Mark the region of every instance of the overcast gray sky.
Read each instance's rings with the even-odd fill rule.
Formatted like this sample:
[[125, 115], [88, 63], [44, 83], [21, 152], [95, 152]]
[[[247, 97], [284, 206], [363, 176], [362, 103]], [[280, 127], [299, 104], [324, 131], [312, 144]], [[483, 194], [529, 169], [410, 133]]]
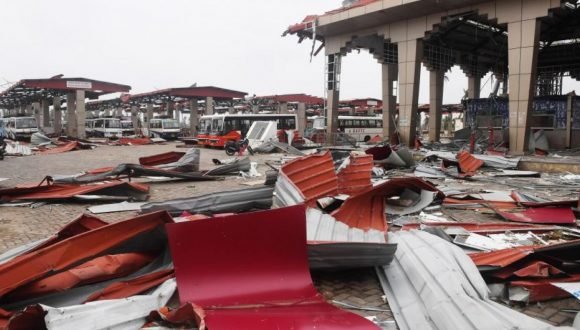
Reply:
[[[90, 1], [66, 0], [26, 0], [10, 1], [4, 0], [0, 16], [2, 55], [0, 65], [0, 84], [26, 78], [42, 78], [60, 74], [70, 77], [78, 76], [131, 85], [133, 94], [163, 88], [188, 86], [195, 82], [199, 85], [212, 85], [260, 95], [296, 93], [305, 93], [324, 96], [324, 57], [322, 53], [310, 63], [309, 58], [311, 40], [298, 45], [296, 36], [281, 37], [282, 32], [291, 24], [301, 21], [307, 14], [318, 14], [340, 7], [342, 0], [140, 0], [112, 0]], [[341, 98], [380, 97], [380, 66], [367, 52], [349, 54], [343, 61]], [[458, 103], [468, 82], [458, 68], [448, 74], [450, 80], [446, 85], [444, 103]], [[425, 71], [422, 78], [420, 103], [428, 103], [428, 78]], [[481, 96], [490, 92], [485, 88]]]

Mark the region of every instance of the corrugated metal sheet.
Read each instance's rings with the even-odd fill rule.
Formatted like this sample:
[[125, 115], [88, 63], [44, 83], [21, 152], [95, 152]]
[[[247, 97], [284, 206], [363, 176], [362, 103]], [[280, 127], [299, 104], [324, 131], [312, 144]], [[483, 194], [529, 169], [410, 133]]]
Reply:
[[[330, 152], [326, 152], [322, 154], [314, 154], [296, 159], [282, 166], [276, 186], [276, 191], [280, 185], [280, 190], [285, 191], [294, 190], [289, 187], [285, 187], [289, 184], [297, 190], [306, 204], [312, 207], [316, 202], [316, 200], [322, 197], [336, 195], [338, 191], [338, 183], [333, 161]], [[286, 180], [282, 180], [279, 186], [280, 177], [285, 177]], [[284, 203], [279, 206], [287, 206], [292, 205]]]
[[490, 300], [487, 286], [474, 264], [460, 248], [436, 236], [420, 231], [390, 233], [389, 241], [397, 243], [398, 247], [393, 262], [388, 266], [379, 268], [378, 272], [391, 309], [401, 330], [432, 329], [551, 329], [549, 325]]
[[45, 149], [41, 151], [41, 154], [55, 154], [67, 152], [74, 150], [78, 148], [79, 142], [77, 141], [71, 141], [59, 145], [53, 148]]
[[127, 198], [133, 198], [137, 200], [145, 200], [148, 196], [149, 187], [143, 184], [132, 182], [124, 182], [116, 181], [97, 184], [78, 185], [76, 184], [59, 184], [43, 185], [34, 187], [12, 188], [0, 190], [0, 199], [4, 201], [42, 200], [51, 200], [70, 199], [79, 196], [93, 194], [111, 196], [123, 196]]
[[[295, 206], [282, 209], [242, 214], [228, 217], [167, 225], [181, 302], [200, 306], [199, 317], [209, 329], [300, 329], [305, 327], [320, 329], [379, 329], [373, 323], [361, 317], [339, 309], [325, 302], [313, 286], [307, 263], [305, 206]], [[194, 234], [197, 239], [190, 239]]]
[[523, 211], [513, 212], [496, 211], [498, 215], [509, 221], [530, 223], [543, 224], [576, 224], [576, 218], [570, 207], [557, 208], [543, 207], [538, 207], [536, 208], [531, 208]]
[[116, 247], [140, 234], [151, 231], [166, 223], [173, 222], [172, 218], [165, 211], [142, 216], [96, 229], [77, 235], [31, 253], [22, 256], [4, 264], [0, 265], [0, 297], [1, 297], [21, 286], [31, 282], [53, 272], [58, 272], [107, 252], [110, 249]]
[[90, 302], [86, 304], [60, 308], [54, 308], [43, 305], [32, 306], [12, 318], [7, 329], [40, 329], [45, 328], [50, 330], [55, 329], [61, 330], [66, 329], [74, 330], [81, 329], [139, 329], [145, 324], [147, 316], [153, 311], [165, 306], [176, 290], [175, 279], [169, 279], [149, 295], [135, 296], [123, 299]]
[[502, 250], [488, 252], [476, 253], [470, 254], [469, 256], [478, 267], [486, 266], [499, 267], [504, 267], [509, 265], [520, 260], [533, 253], [535, 247], [531, 246], [524, 246]]
[[372, 229], [364, 231], [363, 229], [350, 227], [344, 223], [336, 220], [333, 216], [326, 214], [319, 210], [314, 208], [307, 208], [306, 214], [307, 224], [307, 237], [308, 241], [337, 242], [361, 242], [386, 243], [385, 232], [383, 231]]
[[460, 168], [463, 173], [468, 173], [472, 174], [473, 173], [483, 166], [484, 162], [483, 161], [476, 158], [466, 151], [461, 151], [456, 156], [459, 163]]
[[349, 163], [347, 167], [341, 170], [338, 174], [338, 192], [342, 194], [354, 195], [372, 186], [371, 181], [373, 165], [373, 155], [366, 155], [352, 154], [349, 159]]
[[262, 187], [213, 193], [205, 195], [189, 198], [176, 199], [162, 202], [149, 203], [142, 206], [140, 211], [147, 213], [157, 211], [166, 211], [176, 216], [185, 211], [192, 214], [199, 213], [212, 213], [210, 214], [249, 211], [257, 209], [270, 209], [272, 205], [272, 197], [275, 189], [267, 185]]
[[175, 162], [182, 158], [186, 153], [182, 152], [170, 151], [172, 152], [168, 152], [139, 158], [139, 164], [146, 166], [153, 166], [170, 163]]
[[420, 229], [422, 227], [439, 227], [448, 228], [461, 227], [468, 231], [481, 234], [490, 233], [504, 232], [508, 230], [513, 232], [526, 231], [548, 231], [557, 229], [557, 227], [551, 226], [544, 226], [514, 223], [507, 223], [503, 222], [493, 223], [457, 222], [431, 222], [427, 223], [405, 224], [401, 229], [404, 230]]

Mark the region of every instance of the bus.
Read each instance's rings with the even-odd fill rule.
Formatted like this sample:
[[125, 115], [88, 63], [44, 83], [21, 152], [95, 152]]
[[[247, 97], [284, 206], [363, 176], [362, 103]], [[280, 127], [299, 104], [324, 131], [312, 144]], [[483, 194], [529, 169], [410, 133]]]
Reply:
[[[383, 118], [379, 116], [338, 116], [338, 130], [343, 133], [352, 137], [359, 142], [367, 142], [376, 136], [383, 138]], [[317, 143], [323, 143], [326, 138], [326, 117], [308, 117], [307, 123], [308, 133], [305, 134], [307, 138]]]
[[37, 122], [35, 117], [12, 117], [6, 119], [6, 132], [9, 138], [13, 140], [24, 139], [29, 140], [32, 134], [38, 132], [38, 127]]
[[148, 131], [150, 137], [159, 137], [168, 140], [173, 140], [177, 139], [180, 135], [181, 131], [180, 126], [178, 121], [174, 119], [162, 119], [156, 118], [158, 119], [151, 119], [149, 126], [149, 133]]
[[216, 115], [207, 115], [200, 118], [198, 129], [198, 133], [196, 137], [198, 144], [211, 147], [223, 148], [228, 141], [238, 141], [246, 135], [254, 121], [277, 121], [278, 137], [280, 142], [288, 143], [288, 133], [291, 132], [293, 136], [292, 141], [293, 144], [299, 143], [302, 139], [297, 135], [297, 116], [294, 114], [220, 114]]
[[115, 139], [122, 137], [122, 133], [120, 120], [115, 118], [99, 118], [97, 119], [93, 119], [91, 136], [96, 137]]
[[130, 120], [121, 120], [121, 125], [122, 135], [125, 136], [130, 136], [135, 135], [135, 129], [133, 126], [133, 122]]

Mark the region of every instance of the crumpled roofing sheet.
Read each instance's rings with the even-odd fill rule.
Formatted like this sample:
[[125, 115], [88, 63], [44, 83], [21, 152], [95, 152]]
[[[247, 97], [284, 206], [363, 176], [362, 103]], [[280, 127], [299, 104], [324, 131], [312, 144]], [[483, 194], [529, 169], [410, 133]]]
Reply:
[[[338, 189], [338, 182], [333, 160], [329, 151], [324, 153], [306, 156], [296, 159], [286, 164], [280, 169], [278, 181], [276, 183], [276, 194], [280, 195], [274, 202], [277, 207], [289, 206], [301, 203], [300, 199], [309, 206], [314, 206], [316, 200], [322, 197], [337, 195]], [[283, 197], [290, 194], [294, 197], [291, 199]]]
[[287, 208], [167, 225], [167, 229], [174, 262], [180, 300], [183, 304], [191, 303], [200, 307], [198, 314], [203, 324], [212, 330], [227, 329], [366, 329], [379, 329], [373, 323], [361, 317], [339, 309], [325, 302], [313, 286], [308, 266], [306, 240], [306, 223], [304, 205]]
[[70, 141], [57, 145], [56, 147], [44, 149], [40, 151], [42, 155], [43, 154], [55, 154], [67, 152], [74, 150], [79, 148], [79, 142], [77, 141]]
[[150, 294], [134, 296], [122, 299], [107, 300], [90, 302], [85, 304], [59, 308], [54, 308], [43, 305], [34, 305], [13, 317], [8, 324], [8, 330], [25, 329], [40, 329], [45, 328], [50, 330], [55, 329], [61, 330], [94, 329], [139, 329], [145, 324], [147, 316], [153, 311], [165, 306], [175, 291], [176, 287], [175, 279], [168, 279]]
[[10, 261], [0, 265], [0, 297], [22, 286], [52, 273], [67, 269], [102, 254], [143, 233], [149, 232], [168, 222], [173, 222], [172, 218], [165, 212], [158, 212], [145, 215], [117, 223], [101, 227], [72, 237], [18, 257]]
[[365, 155], [351, 154], [348, 165], [338, 173], [338, 193], [350, 195], [355, 194], [372, 186], [371, 181], [373, 165], [373, 159], [372, 155]]
[[139, 157], [139, 164], [145, 166], [155, 166], [163, 164], [172, 163], [177, 161], [183, 157], [187, 153], [183, 152], [170, 151], [172, 152], [162, 153], [149, 156]]
[[55, 184], [16, 188], [0, 189], [0, 200], [7, 201], [44, 200], [52, 200], [71, 199], [78, 196], [89, 195], [97, 195], [115, 197], [131, 198], [137, 200], [146, 200], [148, 197], [149, 186], [143, 184], [132, 182], [113, 181], [96, 184], [88, 184], [84, 185], [72, 184]]
[[249, 211], [255, 209], [270, 209], [272, 205], [272, 199], [274, 188], [269, 186], [261, 186], [263, 187], [213, 193], [205, 195], [189, 198], [176, 199], [162, 202], [155, 202], [146, 204], [141, 207], [141, 211], [144, 213], [163, 210], [175, 215], [179, 215], [183, 212], [186, 211], [192, 214], [199, 213], [208, 213], [212, 214], [219, 213], [238, 212]]
[[569, 207], [562, 207], [558, 208], [554, 207], [537, 207], [521, 211], [506, 212], [504, 211], [496, 211], [501, 217], [509, 221], [540, 224], [576, 224], [576, 218], [571, 208]]
[[400, 330], [428, 329], [487, 329], [491, 330], [504, 329], [552, 329], [550, 325], [513, 310], [490, 299], [487, 286], [474, 264], [460, 248], [436, 236], [420, 231], [403, 231], [390, 234], [389, 241], [397, 243], [398, 247], [393, 261], [390, 265], [377, 269], [382, 285]]

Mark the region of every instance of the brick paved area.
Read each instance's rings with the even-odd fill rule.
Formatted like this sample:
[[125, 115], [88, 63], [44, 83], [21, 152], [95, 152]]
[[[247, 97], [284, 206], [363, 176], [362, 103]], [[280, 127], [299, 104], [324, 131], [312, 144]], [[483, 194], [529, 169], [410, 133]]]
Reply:
[[[78, 151], [52, 155], [40, 155], [16, 158], [10, 157], [0, 163], [0, 177], [11, 178], [7, 181], [0, 182], [0, 186], [8, 187], [23, 183], [39, 182], [46, 175], [79, 173], [84, 170], [115, 165], [122, 163], [137, 163], [139, 157], [177, 150], [174, 143], [163, 145], [156, 145], [123, 147], [103, 146], [93, 150]], [[91, 204], [79, 203], [66, 203], [62, 204], [49, 204], [38, 207], [0, 208], [0, 253], [23, 244], [49, 236], [83, 212]], [[384, 323], [386, 329], [394, 329], [393, 319], [388, 306], [383, 300], [383, 293], [372, 268], [363, 270], [336, 272], [314, 272], [313, 278], [318, 289], [328, 299], [350, 304], [355, 306], [377, 308], [384, 311], [364, 311], [353, 309], [349, 310], [364, 316], [375, 316]], [[228, 177], [225, 181], [215, 182], [192, 182], [150, 183], [150, 201], [160, 201], [169, 199], [200, 195], [212, 192], [248, 188], [241, 184], [244, 180], [234, 177]], [[562, 310], [580, 310], [578, 300], [572, 298], [546, 303], [512, 307], [534, 317], [545, 320], [555, 325], [571, 325], [574, 314]], [[484, 211], [445, 210], [445, 216], [458, 221], [498, 221], [494, 214]], [[212, 158], [228, 158], [222, 150], [202, 149], [201, 169], [213, 169]], [[482, 189], [506, 189], [502, 184], [453, 182], [446, 179], [445, 184], [456, 184], [463, 188], [468, 187], [474, 191]], [[280, 155], [259, 155], [251, 158], [259, 164], [259, 172], [264, 173], [268, 168], [263, 162], [278, 159]], [[113, 222], [134, 216], [134, 211], [99, 215], [102, 219]], [[434, 181], [440, 184], [444, 181]]]

